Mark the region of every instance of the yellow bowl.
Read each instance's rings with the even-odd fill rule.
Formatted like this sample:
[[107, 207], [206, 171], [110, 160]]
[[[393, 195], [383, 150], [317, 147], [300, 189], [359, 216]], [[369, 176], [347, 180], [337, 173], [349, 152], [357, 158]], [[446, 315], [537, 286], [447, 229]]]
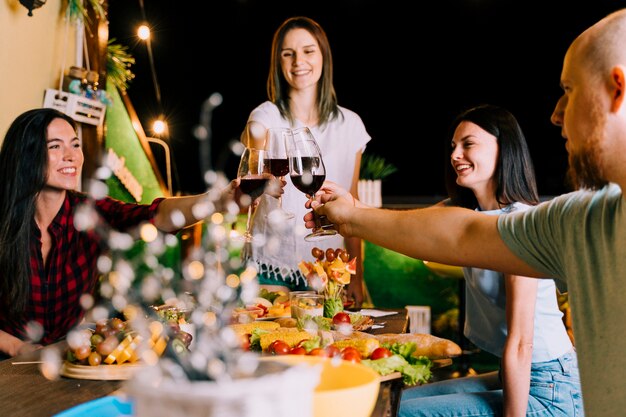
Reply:
[[284, 355], [280, 356], [264, 357], [263, 360], [275, 360], [291, 365], [309, 364], [313, 366], [322, 365], [320, 382], [315, 389], [313, 403], [313, 417], [370, 417], [376, 403], [380, 386], [380, 375], [364, 365], [341, 360], [339, 358], [331, 359], [322, 357], [298, 355]]

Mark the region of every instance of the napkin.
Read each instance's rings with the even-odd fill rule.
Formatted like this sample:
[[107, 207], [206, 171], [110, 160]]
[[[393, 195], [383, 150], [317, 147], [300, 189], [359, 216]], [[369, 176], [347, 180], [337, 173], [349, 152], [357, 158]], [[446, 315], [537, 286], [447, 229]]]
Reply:
[[361, 309], [360, 312], [363, 315], [373, 317], [380, 317], [397, 314], [397, 312], [393, 311], [384, 311], [372, 309]]

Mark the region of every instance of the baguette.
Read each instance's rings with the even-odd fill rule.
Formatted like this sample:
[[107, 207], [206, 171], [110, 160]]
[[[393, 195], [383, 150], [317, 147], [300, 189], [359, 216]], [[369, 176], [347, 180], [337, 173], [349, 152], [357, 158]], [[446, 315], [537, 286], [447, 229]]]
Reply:
[[405, 343], [412, 342], [416, 343], [417, 348], [411, 355], [417, 357], [425, 356], [431, 359], [441, 359], [455, 357], [460, 355], [462, 351], [458, 344], [450, 340], [434, 336], [429, 334], [405, 333], [401, 334], [385, 334], [375, 335], [381, 344]]

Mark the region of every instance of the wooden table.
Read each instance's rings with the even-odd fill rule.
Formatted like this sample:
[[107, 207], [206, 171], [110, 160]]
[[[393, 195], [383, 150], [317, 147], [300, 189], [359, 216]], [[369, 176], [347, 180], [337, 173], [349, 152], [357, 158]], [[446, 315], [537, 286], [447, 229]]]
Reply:
[[[39, 361], [39, 352], [0, 361], [0, 417], [49, 417], [77, 405], [102, 397], [109, 395], [120, 389], [124, 381], [108, 381], [73, 379], [62, 377], [52, 380], [46, 379], [40, 369], [40, 365], [36, 363], [22, 364], [12, 364], [16, 362]], [[402, 385], [402, 378], [382, 383], [377, 403], [371, 417], [395, 417]], [[405, 309], [399, 309], [397, 314], [374, 319], [375, 323], [385, 322], [385, 328], [371, 330], [372, 334], [389, 333], [401, 333], [406, 332], [408, 325], [408, 316]]]

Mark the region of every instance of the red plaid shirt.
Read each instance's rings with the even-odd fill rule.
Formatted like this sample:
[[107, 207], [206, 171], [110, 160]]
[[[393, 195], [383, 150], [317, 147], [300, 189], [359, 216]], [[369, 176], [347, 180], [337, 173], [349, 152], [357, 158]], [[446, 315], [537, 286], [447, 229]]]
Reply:
[[[9, 321], [0, 315], [0, 329], [23, 339], [27, 339], [26, 326], [29, 321], [36, 321], [43, 326], [44, 333], [39, 343], [48, 344], [63, 338], [83, 317], [84, 311], [80, 304], [80, 297], [84, 294], [92, 294], [99, 275], [96, 266], [98, 257], [105, 248], [103, 239], [95, 230], [79, 231], [74, 226], [74, 214], [79, 204], [90, 202], [84, 194], [68, 192], [64, 202], [49, 228], [52, 244], [48, 257], [48, 264], [44, 266], [41, 249], [41, 234], [38, 228], [34, 228], [30, 246], [31, 264], [30, 299], [23, 320]], [[162, 197], [156, 199], [149, 205], [126, 203], [108, 197], [94, 202], [101, 219], [117, 230], [127, 229], [146, 221], [152, 221]]]

